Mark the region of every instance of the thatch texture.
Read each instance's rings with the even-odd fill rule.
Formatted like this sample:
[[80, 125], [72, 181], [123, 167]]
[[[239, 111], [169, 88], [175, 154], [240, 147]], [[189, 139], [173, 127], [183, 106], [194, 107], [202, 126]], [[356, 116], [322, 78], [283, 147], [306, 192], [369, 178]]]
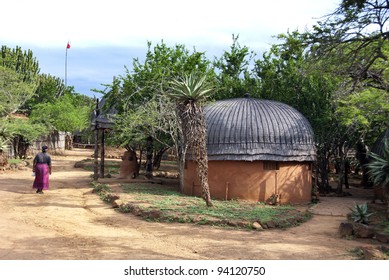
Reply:
[[207, 148], [209, 160], [236, 160], [251, 161], [258, 160], [281, 161], [314, 161], [316, 154], [314, 142], [314, 133], [307, 119], [299, 112], [295, 109], [285, 104], [279, 102], [267, 100], [263, 100], [248, 97], [218, 101], [205, 107], [205, 111], [207, 123]]
[[99, 102], [98, 107], [98, 112], [95, 111], [92, 117], [91, 126], [92, 130], [96, 130], [96, 123], [98, 129], [111, 129], [114, 125], [114, 117], [117, 113], [117, 110], [114, 108], [106, 108], [105, 103], [106, 105], [106, 101], [104, 98]]

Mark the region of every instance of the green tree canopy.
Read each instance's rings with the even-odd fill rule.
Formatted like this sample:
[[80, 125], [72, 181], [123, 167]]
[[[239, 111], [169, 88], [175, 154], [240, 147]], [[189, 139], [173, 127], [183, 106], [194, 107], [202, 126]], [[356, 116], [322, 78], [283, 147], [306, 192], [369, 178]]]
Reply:
[[253, 96], [258, 96], [259, 94], [256, 80], [251, 76], [250, 69], [251, 63], [255, 55], [247, 46], [241, 46], [238, 41], [239, 40], [239, 36], [232, 35], [233, 42], [229, 51], [225, 51], [220, 58], [216, 58], [213, 64], [217, 73], [215, 90], [213, 98], [217, 99], [236, 98], [243, 97], [245, 93], [249, 93]]
[[88, 128], [91, 114], [91, 106], [85, 98], [77, 94], [66, 94], [52, 103], [47, 103], [37, 104], [31, 114], [31, 118], [34, 123], [39, 123], [45, 125], [49, 132], [58, 131], [73, 132], [77, 130], [82, 130]]
[[131, 146], [129, 142], [141, 143], [145, 143], [145, 139], [150, 135], [160, 143], [164, 143], [169, 146], [177, 145], [178, 134], [176, 125], [172, 126], [175, 117], [174, 106], [170, 105], [168, 99], [163, 97], [163, 93], [169, 91], [170, 87], [170, 81], [184, 73], [188, 73], [194, 70], [203, 73], [209, 73], [209, 77], [214, 77], [213, 69], [203, 53], [195, 50], [191, 52], [183, 45], [177, 45], [170, 47], [163, 42], [154, 46], [149, 41], [148, 48], [144, 62], [137, 58], [133, 60], [133, 66], [131, 70], [125, 67], [125, 75], [116, 78], [112, 84], [108, 86], [107, 91], [103, 96], [108, 99], [107, 106], [114, 106], [118, 111], [116, 122], [115, 138], [117, 139], [117, 144], [123, 144]]
[[25, 103], [25, 102], [31, 98], [34, 93], [36, 84], [32, 81], [27, 82], [23, 80], [23, 75], [18, 73], [11, 69], [7, 68], [3, 66], [0, 66], [0, 118], [6, 117], [13, 113], [17, 112]]
[[388, 45], [389, 33], [388, 28], [389, 12], [389, 3], [385, 0], [343, 0], [338, 8], [332, 13], [326, 16], [314, 26], [313, 31], [309, 33], [307, 42], [312, 46], [312, 51], [319, 59], [324, 57], [331, 63], [325, 64], [333, 66], [326, 69], [333, 71], [342, 76], [348, 82], [349, 92], [359, 87], [371, 87], [384, 90], [389, 90], [389, 82], [387, 73], [388, 53]]

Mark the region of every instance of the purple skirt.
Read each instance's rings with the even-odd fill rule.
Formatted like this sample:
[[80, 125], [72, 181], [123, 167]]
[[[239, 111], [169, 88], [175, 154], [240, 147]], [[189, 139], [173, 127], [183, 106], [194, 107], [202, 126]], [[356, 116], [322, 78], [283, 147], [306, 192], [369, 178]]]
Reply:
[[49, 167], [47, 164], [43, 163], [37, 163], [35, 169], [35, 179], [33, 184], [33, 188], [39, 189], [43, 189], [45, 190], [49, 189]]

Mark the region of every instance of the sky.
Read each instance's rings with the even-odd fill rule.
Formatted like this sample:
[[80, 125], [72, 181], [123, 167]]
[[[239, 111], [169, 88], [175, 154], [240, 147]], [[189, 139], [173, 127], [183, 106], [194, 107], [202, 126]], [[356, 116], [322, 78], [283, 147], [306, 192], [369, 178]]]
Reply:
[[[210, 60], [221, 55], [231, 47], [233, 34], [239, 36], [239, 45], [248, 47], [257, 54], [256, 60], [276, 42], [274, 36], [289, 31], [310, 29], [321, 17], [335, 10], [341, 0], [279, 0], [275, 1], [263, 0], [191, 0], [137, 0], [66, 0], [62, 1], [52, 0], [12, 0], [1, 4], [0, 31], [0, 44], [12, 48], [19, 46], [25, 50], [31, 49], [40, 66], [40, 72], [65, 79], [67, 76], [67, 86], [74, 86], [75, 91], [92, 97], [101, 95], [90, 89], [105, 90], [105, 84], [110, 84], [114, 77], [125, 74], [125, 66], [131, 70], [133, 59], [139, 58], [141, 62], [147, 52], [147, 41], [155, 45], [163, 41], [172, 48], [175, 44], [183, 44], [189, 50], [203, 51]], [[65, 48], [69, 41], [70, 49]]]

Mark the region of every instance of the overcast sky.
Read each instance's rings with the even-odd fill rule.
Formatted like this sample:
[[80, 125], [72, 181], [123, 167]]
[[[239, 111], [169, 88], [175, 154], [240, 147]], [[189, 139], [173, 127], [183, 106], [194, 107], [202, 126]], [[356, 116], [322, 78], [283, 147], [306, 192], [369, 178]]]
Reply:
[[209, 59], [220, 56], [224, 50], [228, 50], [232, 42], [232, 34], [239, 35], [239, 43], [248, 47], [257, 54], [267, 51], [270, 45], [275, 42], [272, 36], [294, 30], [304, 31], [315, 23], [323, 16], [333, 11], [339, 4], [341, 0], [279, 0], [275, 1], [261, 0], [226, 0], [222, 1], [210, 0], [140, 0], [136, 1], [126, 0], [66, 0], [62, 1], [50, 0], [12, 0], [1, 4], [0, 29], [0, 44], [13, 48], [17, 46], [32, 50], [40, 65], [41, 73], [47, 73], [64, 79], [66, 46], [69, 40], [71, 47], [67, 52], [67, 84], [75, 87], [76, 92], [93, 96], [92, 88], [103, 90], [102, 84], [110, 83], [114, 77], [125, 73], [124, 66], [131, 68], [133, 58], [143, 58], [147, 49], [147, 40], [157, 45], [162, 40], [170, 46], [177, 44], [183, 44], [190, 50], [204, 51]]

